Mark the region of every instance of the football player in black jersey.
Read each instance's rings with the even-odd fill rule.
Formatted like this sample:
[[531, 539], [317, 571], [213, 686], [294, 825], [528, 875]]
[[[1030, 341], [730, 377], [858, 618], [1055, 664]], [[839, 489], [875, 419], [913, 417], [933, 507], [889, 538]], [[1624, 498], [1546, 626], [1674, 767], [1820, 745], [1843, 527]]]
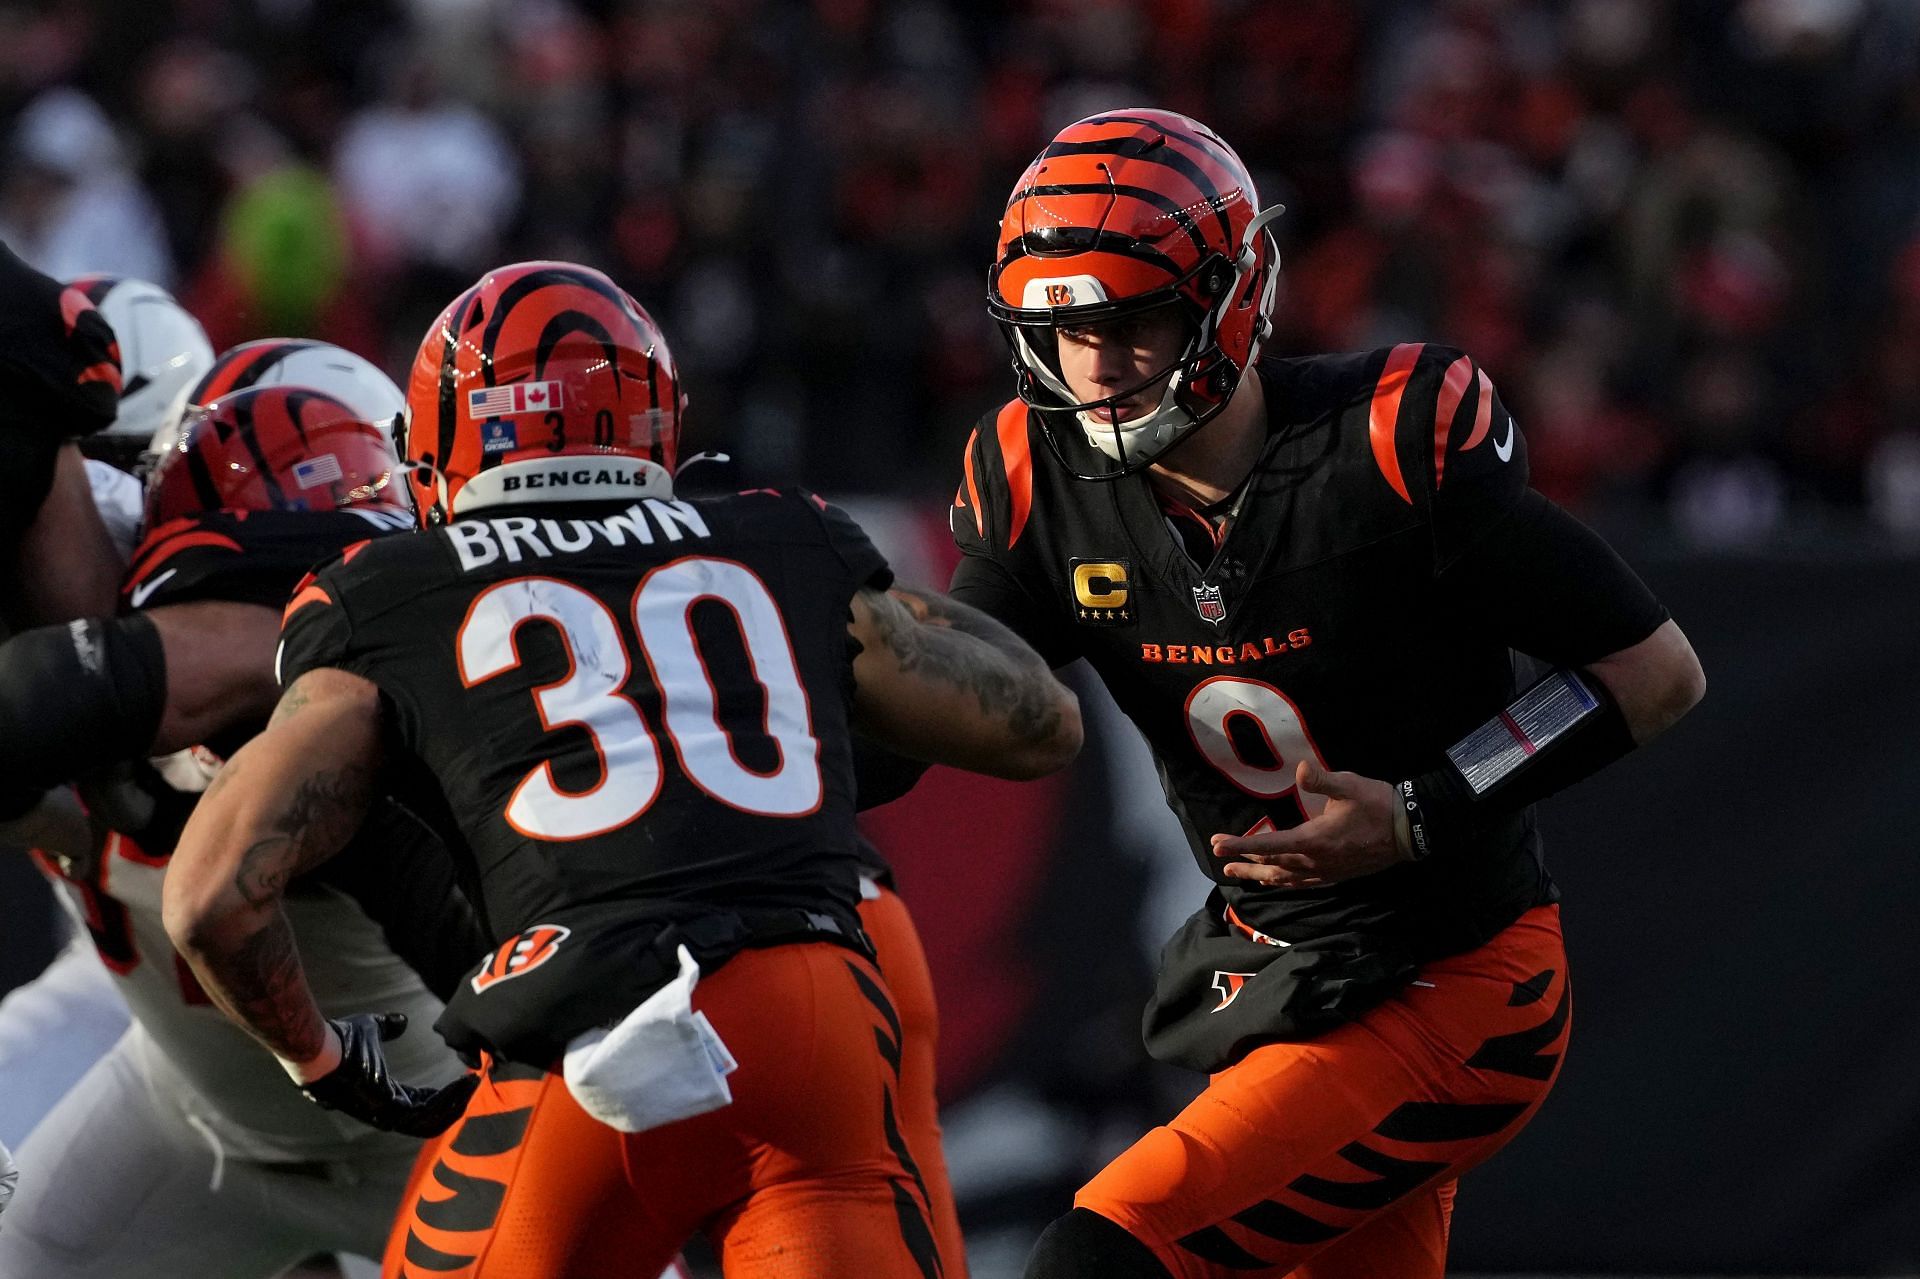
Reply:
[[118, 348], [112, 331], [83, 289], [66, 287], [28, 266], [0, 243], [0, 416], [0, 611], [9, 625], [16, 627], [111, 613], [120, 559], [94, 505], [82, 455], [73, 441], [107, 427], [114, 419], [122, 387]]
[[[321, 1250], [379, 1254], [420, 1144], [321, 1113], [298, 1098], [259, 1049], [217, 1012], [172, 951], [161, 922], [162, 883], [180, 824], [212, 767], [262, 726], [277, 697], [273, 666], [281, 607], [301, 576], [345, 547], [414, 526], [391, 441], [359, 411], [316, 391], [278, 387], [230, 394], [193, 413], [151, 477], [142, 542], [124, 584], [122, 614], [31, 630], [0, 645], [0, 770], [22, 797], [71, 780], [86, 800], [87, 819], [66, 843], [42, 842], [42, 865], [57, 875], [136, 1024], [40, 1121], [19, 1153], [28, 1175], [0, 1240], [0, 1274], [265, 1277]], [[322, 1004], [345, 1016], [377, 989], [416, 1018], [431, 1022], [484, 943], [444, 850], [418, 820], [383, 799], [345, 853], [295, 888], [290, 913], [301, 940], [325, 958], [313, 977]], [[408, 1069], [442, 1082], [461, 1075], [453, 1054], [427, 1034], [407, 1043]], [[172, 753], [163, 778], [147, 759]]]
[[[1702, 695], [1705, 683], [1686, 639], [1634, 574], [1597, 536], [1528, 487], [1525, 443], [1485, 372], [1466, 354], [1419, 342], [1350, 355], [1262, 361], [1279, 266], [1269, 222], [1240, 158], [1204, 125], [1166, 111], [1129, 109], [1080, 120], [1050, 142], [1019, 180], [1004, 215], [988, 305], [1011, 343], [1019, 397], [982, 421], [968, 444], [952, 522], [963, 555], [951, 593], [1019, 631], [1055, 666], [1084, 657], [1146, 738], [1212, 895], [1167, 946], [1144, 1032], [1155, 1057], [1210, 1074], [1205, 1093], [1094, 1177], [1036, 1247], [1029, 1276], [1440, 1276], [1455, 1178], [1512, 1137], [1544, 1097], [1559, 1068], [1571, 1011], [1555, 890], [1542, 864], [1532, 805], [1668, 727]], [[1538, 680], [1516, 679], [1513, 650], [1549, 668]]]
[[438, 1027], [454, 1046], [485, 1057], [484, 1078], [449, 1149], [486, 1162], [483, 1176], [440, 1172], [397, 1229], [387, 1267], [496, 1277], [656, 1273], [695, 1229], [710, 1233], [731, 1276], [938, 1276], [927, 1194], [897, 1124], [901, 1024], [859, 924], [850, 733], [855, 725], [896, 750], [1002, 776], [1036, 776], [1063, 766], [1079, 748], [1078, 705], [1032, 651], [1002, 627], [938, 596], [890, 591], [887, 566], [851, 519], [807, 492], [763, 490], [698, 502], [672, 496], [682, 399], [670, 354], [651, 318], [601, 273], [554, 262], [490, 271], [431, 327], [408, 392], [407, 451], [426, 533], [376, 541], [322, 571], [291, 600], [282, 634], [283, 697], [268, 730], [238, 754], [194, 814], [166, 886], [167, 927], [212, 994], [286, 1062], [314, 1099], [384, 1125], [435, 1123], [446, 1101], [392, 1080], [382, 1059], [385, 1018], [326, 1019], [314, 1008], [277, 904], [285, 877], [330, 858], [363, 809], [375, 771], [412, 778], [411, 791], [450, 835], [497, 948], [464, 982]]

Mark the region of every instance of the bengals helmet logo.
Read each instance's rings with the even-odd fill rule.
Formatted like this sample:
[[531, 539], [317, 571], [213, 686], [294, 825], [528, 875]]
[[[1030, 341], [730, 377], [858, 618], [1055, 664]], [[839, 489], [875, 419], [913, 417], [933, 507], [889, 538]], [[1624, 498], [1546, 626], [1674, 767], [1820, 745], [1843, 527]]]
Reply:
[[1045, 295], [1048, 306], [1055, 307], [1074, 305], [1075, 300], [1074, 291], [1070, 285], [1059, 283], [1046, 285]]
[[1215, 970], [1212, 987], [1222, 995], [1221, 1002], [1209, 1011], [1216, 1013], [1223, 1010], [1235, 1001], [1247, 981], [1256, 974]]
[[479, 994], [499, 983], [528, 973], [539, 967], [555, 954], [559, 946], [570, 934], [570, 928], [554, 925], [536, 925], [506, 942], [488, 957], [481, 969], [469, 982], [475, 994]]

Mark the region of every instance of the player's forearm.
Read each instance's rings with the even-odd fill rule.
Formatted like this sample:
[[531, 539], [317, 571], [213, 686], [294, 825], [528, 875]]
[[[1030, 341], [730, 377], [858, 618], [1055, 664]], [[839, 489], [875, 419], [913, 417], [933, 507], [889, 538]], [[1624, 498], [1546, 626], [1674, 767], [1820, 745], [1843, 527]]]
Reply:
[[272, 712], [281, 694], [273, 670], [280, 620], [278, 611], [261, 605], [221, 601], [200, 601], [157, 608], [148, 613], [162, 641], [166, 673], [164, 706], [152, 746], [152, 754], [163, 754], [201, 744], [215, 734], [240, 724], [257, 723]]
[[1078, 701], [1051, 673], [1042, 658], [1010, 631], [977, 611], [937, 595], [898, 591], [862, 600], [854, 633], [868, 649], [856, 663], [855, 709], [859, 727], [882, 744], [913, 757], [1003, 777], [1026, 779], [1056, 771], [1077, 756], [1082, 738]]
[[326, 1026], [306, 981], [291, 927], [277, 901], [265, 910], [223, 903], [207, 910], [167, 915], [167, 926], [177, 948], [190, 965], [204, 990], [221, 1010], [283, 1061], [300, 1064], [320, 1057], [329, 1044]]
[[291, 1063], [311, 1060], [326, 1046], [325, 1024], [312, 998], [282, 904], [286, 883], [317, 856], [308, 839], [306, 811], [326, 798], [308, 782], [287, 803], [251, 807], [220, 787], [247, 763], [245, 749], [231, 761], [184, 830], [163, 887], [163, 922], [170, 938], [218, 1007], [278, 1056]]
[[290, 880], [337, 854], [359, 827], [372, 799], [377, 719], [371, 692], [308, 676], [291, 687], [267, 730], [236, 753], [201, 799], [179, 840], [163, 889], [163, 921], [170, 937], [223, 1009], [287, 1062], [306, 1062], [328, 1043], [324, 1024], [313, 1004], [280, 903]]

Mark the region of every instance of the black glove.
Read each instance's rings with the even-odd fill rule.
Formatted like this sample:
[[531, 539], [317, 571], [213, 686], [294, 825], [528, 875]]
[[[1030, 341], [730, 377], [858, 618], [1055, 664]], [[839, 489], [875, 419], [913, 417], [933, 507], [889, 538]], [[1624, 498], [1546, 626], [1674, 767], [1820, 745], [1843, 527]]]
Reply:
[[340, 1039], [343, 1057], [334, 1070], [301, 1086], [310, 1101], [327, 1109], [339, 1111], [379, 1129], [424, 1138], [438, 1135], [459, 1119], [480, 1079], [471, 1073], [439, 1089], [404, 1086], [390, 1076], [381, 1044], [404, 1033], [408, 1019], [401, 1013], [385, 1013], [376, 1015], [360, 1014], [328, 1023]]

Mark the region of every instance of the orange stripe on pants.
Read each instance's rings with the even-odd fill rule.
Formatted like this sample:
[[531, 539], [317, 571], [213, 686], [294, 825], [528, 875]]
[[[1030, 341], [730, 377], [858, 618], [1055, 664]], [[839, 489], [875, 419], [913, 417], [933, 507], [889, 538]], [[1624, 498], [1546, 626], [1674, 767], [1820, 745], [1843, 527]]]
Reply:
[[898, 1017], [878, 969], [842, 946], [810, 944], [744, 951], [702, 979], [693, 996], [741, 1065], [729, 1079], [734, 1101], [718, 1111], [631, 1136], [604, 1126], [582, 1111], [559, 1076], [526, 1067], [491, 1065], [462, 1120], [437, 1143], [398, 1219], [383, 1272], [390, 1279], [544, 1279], [658, 1275], [696, 1229], [711, 1237], [730, 1279], [935, 1279], [941, 1273], [924, 1191], [907, 1168], [899, 1142]]
[[1567, 1041], [1570, 999], [1557, 905], [1532, 909], [1484, 947], [1425, 966], [1414, 982], [1355, 1021], [1311, 1041], [1264, 1045], [1211, 1079], [1209, 1087], [1169, 1124], [1149, 1133], [1083, 1187], [1075, 1204], [1107, 1216], [1148, 1245], [1177, 1279], [1294, 1275], [1296, 1279], [1439, 1279], [1443, 1272], [1455, 1179], [1505, 1144], [1530, 1118], [1556, 1079]]
[[910, 1156], [917, 1167], [929, 1199], [944, 1279], [967, 1279], [963, 1240], [943, 1151], [936, 1095], [935, 1063], [938, 1039], [938, 1021], [933, 984], [922, 944], [903, 899], [883, 886], [878, 899], [861, 902], [860, 919], [874, 946], [879, 967], [892, 994], [903, 1031], [899, 1096], [899, 1117]]

